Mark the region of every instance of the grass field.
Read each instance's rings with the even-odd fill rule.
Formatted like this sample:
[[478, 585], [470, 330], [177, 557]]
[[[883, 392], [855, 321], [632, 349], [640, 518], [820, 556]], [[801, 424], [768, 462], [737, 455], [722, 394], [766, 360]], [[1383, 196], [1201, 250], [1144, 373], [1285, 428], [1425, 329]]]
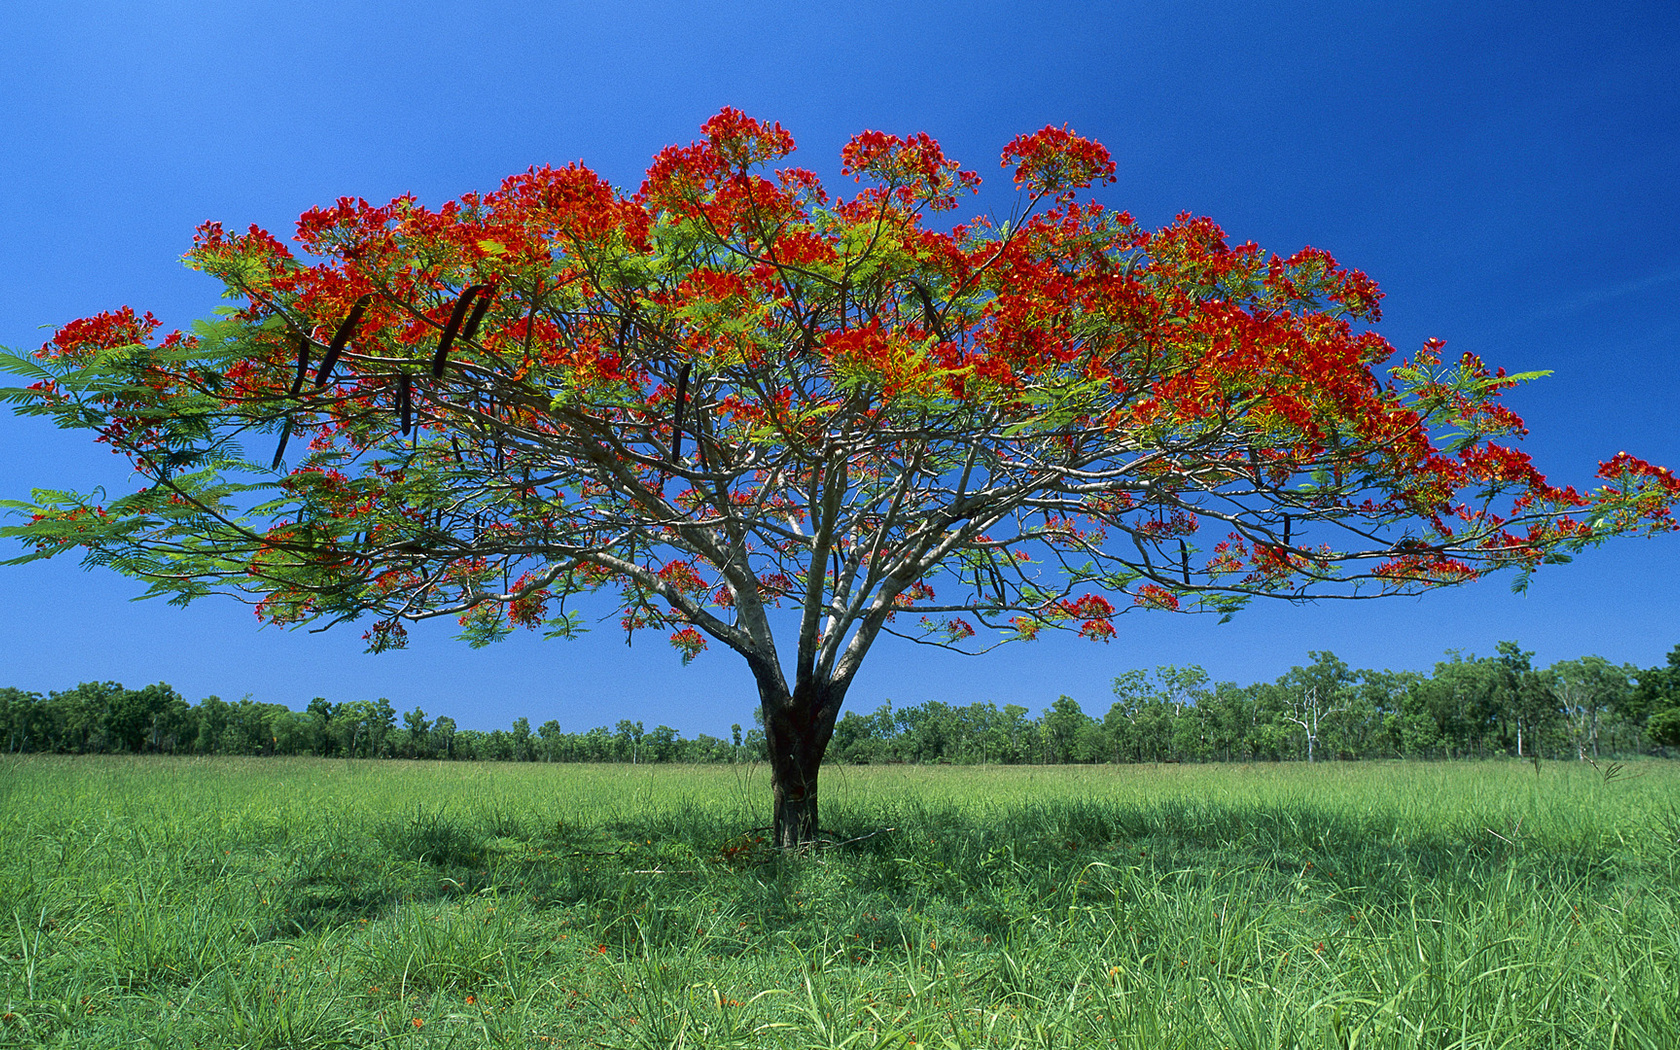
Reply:
[[776, 856], [748, 830], [767, 821], [767, 773], [746, 767], [484, 765], [286, 760], [25, 758], [0, 760], [0, 1045], [221, 1047], [400, 1046], [851, 1047], [1680, 1047], [1680, 766], [1647, 761], [1611, 780], [1579, 764], [1386, 764], [1230, 767], [844, 768], [825, 771], [823, 825], [848, 844], [802, 856]]

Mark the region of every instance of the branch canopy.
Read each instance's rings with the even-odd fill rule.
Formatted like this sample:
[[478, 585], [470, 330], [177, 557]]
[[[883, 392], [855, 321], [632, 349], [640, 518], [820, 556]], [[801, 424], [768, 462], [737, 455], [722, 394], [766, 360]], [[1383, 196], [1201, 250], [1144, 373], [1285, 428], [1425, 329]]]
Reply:
[[659, 628], [689, 660], [715, 639], [779, 676], [771, 608], [786, 602], [800, 615], [796, 680], [845, 684], [880, 632], [968, 650], [1063, 628], [1102, 641], [1132, 607], [1231, 614], [1256, 595], [1299, 599], [1412, 593], [1553, 560], [1612, 534], [1668, 531], [1680, 481], [1624, 452], [1602, 463], [1592, 493], [1549, 484], [1510, 442], [1525, 431], [1499, 395], [1522, 380], [1431, 342], [1404, 359], [1372, 329], [1381, 295], [1373, 281], [1314, 248], [1272, 256], [1189, 214], [1154, 232], [1078, 193], [1114, 178], [1107, 150], [1060, 127], [1016, 138], [1002, 153], [1021, 195], [1015, 218], [933, 223], [980, 183], [927, 137], [862, 132], [841, 153], [856, 193], [833, 197], [810, 171], [783, 165], [794, 145], [785, 130], [726, 108], [702, 127], [700, 141], [658, 153], [636, 193], [619, 192], [584, 166], [534, 168], [433, 210], [408, 195], [379, 206], [348, 198], [302, 215], [290, 246], [263, 230], [201, 226], [187, 262], [224, 283], [231, 306], [183, 334], [127, 307], [66, 324], [36, 354], [5, 357], [27, 384], [3, 392], [17, 410], [90, 432], [133, 461], [137, 487], [119, 496], [47, 491], [8, 505], [29, 519], [2, 530], [28, 545], [22, 561], [76, 549], [180, 602], [219, 592], [248, 598], [267, 622], [330, 624], [369, 616], [371, 649], [402, 645], [405, 622], [450, 614], [477, 645], [524, 626], [566, 636], [583, 626], [567, 599], [583, 590], [613, 593], [624, 629]]

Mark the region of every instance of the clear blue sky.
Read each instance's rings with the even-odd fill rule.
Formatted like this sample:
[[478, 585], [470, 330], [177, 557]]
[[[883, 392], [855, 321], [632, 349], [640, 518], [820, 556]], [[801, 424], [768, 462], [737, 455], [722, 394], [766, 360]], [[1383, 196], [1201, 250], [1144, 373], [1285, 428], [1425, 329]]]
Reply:
[[[1658, 3], [1062, 3], [979, 3], [433, 2], [125, 3], [84, 0], [9, 0], [0, 14], [0, 345], [33, 349], [64, 321], [127, 303], [180, 327], [217, 305], [218, 284], [179, 265], [198, 222], [257, 223], [285, 236], [300, 211], [346, 194], [381, 201], [410, 190], [432, 205], [530, 165], [579, 160], [632, 189], [650, 157], [727, 104], [786, 125], [802, 146], [798, 162], [833, 177], [840, 145], [857, 130], [926, 131], [993, 183], [980, 206], [1008, 207], [997, 152], [1016, 134], [1063, 122], [1112, 149], [1120, 178], [1101, 198], [1156, 225], [1182, 210], [1213, 216], [1233, 237], [1285, 253], [1309, 243], [1374, 276], [1387, 294], [1382, 332], [1404, 352], [1435, 335], [1510, 369], [1556, 372], [1510, 398], [1533, 429], [1526, 447], [1552, 479], [1586, 485], [1598, 461], [1622, 449], [1680, 468], [1680, 4]], [[694, 734], [750, 723], [752, 684], [738, 658], [717, 646], [685, 670], [662, 639], [646, 635], [630, 650], [613, 628], [567, 644], [522, 637], [479, 652], [450, 640], [454, 624], [416, 631], [410, 651], [363, 656], [357, 628], [320, 635], [260, 628], [247, 609], [224, 599], [183, 609], [129, 602], [139, 584], [64, 561], [0, 570], [0, 684], [45, 691], [87, 679], [171, 683], [193, 701], [211, 693], [291, 704], [383, 696], [478, 729], [506, 726], [517, 714], [578, 730], [628, 717]], [[1111, 645], [1054, 639], [972, 660], [889, 641], [874, 651], [848, 705], [987, 700], [1039, 708], [1065, 692], [1098, 716], [1109, 707], [1111, 677], [1130, 667], [1200, 663], [1218, 680], [1271, 679], [1324, 648], [1361, 667], [1428, 669], [1449, 648], [1488, 654], [1499, 639], [1517, 639], [1544, 664], [1590, 653], [1649, 667], [1680, 642], [1680, 536], [1616, 543], [1542, 574], [1524, 598], [1498, 579], [1412, 601], [1253, 606], [1231, 624], [1164, 614], [1127, 615]], [[85, 437], [7, 415], [0, 419], [0, 498], [41, 486], [124, 485], [119, 461]]]

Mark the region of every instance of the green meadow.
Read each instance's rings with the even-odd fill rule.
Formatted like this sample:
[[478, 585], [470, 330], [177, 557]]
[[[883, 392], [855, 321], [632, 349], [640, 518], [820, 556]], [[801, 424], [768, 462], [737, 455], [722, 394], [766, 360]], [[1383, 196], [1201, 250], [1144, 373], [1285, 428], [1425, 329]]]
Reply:
[[0, 1047], [940, 1047], [1339, 1048], [1680, 1047], [1680, 764], [1652, 760], [1599, 769], [1579, 763], [1036, 767], [831, 767], [824, 772], [823, 826], [835, 844], [796, 856], [767, 849], [768, 777], [762, 766], [598, 766], [321, 760], [21, 757], [0, 761]]

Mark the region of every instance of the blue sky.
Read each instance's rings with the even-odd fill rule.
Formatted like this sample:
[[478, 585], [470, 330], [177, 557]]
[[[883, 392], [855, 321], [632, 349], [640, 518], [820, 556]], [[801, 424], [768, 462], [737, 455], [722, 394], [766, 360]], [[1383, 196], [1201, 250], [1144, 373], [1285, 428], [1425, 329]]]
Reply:
[[[1525, 447], [1553, 480], [1586, 485], [1598, 461], [1622, 449], [1680, 468], [1680, 6], [1670, 3], [907, 3], [503, 2], [464, 6], [423, 2], [167, 3], [13, 0], [0, 13], [0, 346], [35, 348], [58, 323], [127, 303], [180, 327], [217, 306], [218, 284], [179, 265], [198, 222], [257, 223], [284, 235], [299, 212], [347, 194], [379, 201], [410, 191], [432, 205], [531, 165], [583, 160], [618, 185], [633, 189], [650, 157], [727, 104], [784, 124], [801, 144], [797, 162], [835, 178], [838, 148], [856, 131], [926, 132], [991, 181], [976, 208], [1009, 208], [998, 152], [1014, 135], [1063, 122], [1113, 151], [1120, 180], [1100, 197], [1156, 226], [1181, 210], [1213, 216], [1233, 237], [1286, 253], [1309, 243], [1372, 275], [1387, 293], [1382, 331], [1403, 353], [1435, 335], [1513, 371], [1555, 371], [1509, 398], [1533, 430]], [[740, 660], [718, 646], [685, 669], [662, 639], [644, 635], [631, 650], [610, 627], [570, 644], [523, 637], [477, 652], [451, 640], [453, 624], [416, 631], [410, 651], [368, 657], [354, 628], [319, 635], [265, 628], [234, 602], [131, 604], [139, 584], [66, 561], [0, 569], [0, 684], [45, 691], [85, 680], [168, 681], [194, 700], [211, 693], [291, 704], [382, 696], [477, 729], [505, 726], [519, 714], [578, 730], [628, 717], [716, 735], [750, 719], [754, 691]], [[1500, 578], [1417, 600], [1252, 607], [1231, 623], [1161, 614], [1127, 615], [1111, 645], [1055, 639], [971, 659], [888, 641], [874, 651], [847, 704], [992, 701], [1041, 708], [1064, 692], [1099, 716], [1109, 707], [1111, 678], [1130, 667], [1199, 663], [1221, 680], [1271, 679], [1324, 648], [1361, 667], [1428, 669], [1450, 647], [1481, 654], [1515, 638], [1543, 664], [1591, 653], [1648, 667], [1680, 641], [1680, 536], [1614, 543], [1540, 575], [1522, 598]], [[0, 498], [41, 486], [123, 486], [120, 462], [85, 436], [0, 416]]]

